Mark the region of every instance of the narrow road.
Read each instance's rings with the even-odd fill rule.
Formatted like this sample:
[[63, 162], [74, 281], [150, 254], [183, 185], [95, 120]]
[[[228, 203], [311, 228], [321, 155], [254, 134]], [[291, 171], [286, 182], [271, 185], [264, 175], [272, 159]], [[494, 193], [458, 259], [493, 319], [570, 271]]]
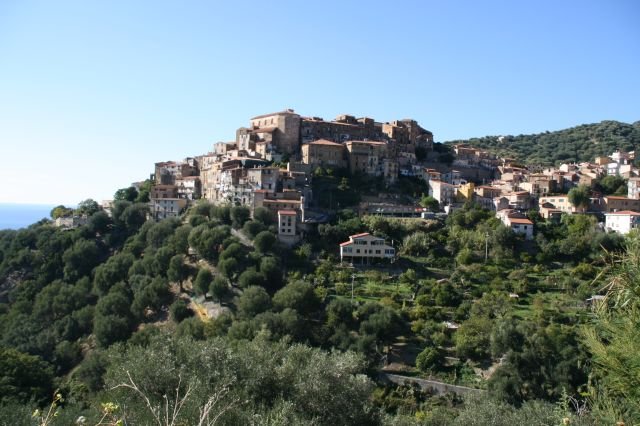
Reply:
[[458, 395], [464, 395], [474, 393], [484, 393], [485, 391], [481, 389], [477, 389], [463, 386], [455, 385], [437, 381], [393, 374], [383, 372], [379, 372], [379, 380], [385, 383], [392, 383], [402, 385], [414, 383], [419, 385], [421, 389], [433, 392], [440, 395], [448, 393], [454, 393]]
[[241, 243], [246, 246], [251, 247], [253, 248], [253, 244], [252, 242], [245, 234], [238, 230], [232, 228], [231, 231], [232, 235], [240, 240]]

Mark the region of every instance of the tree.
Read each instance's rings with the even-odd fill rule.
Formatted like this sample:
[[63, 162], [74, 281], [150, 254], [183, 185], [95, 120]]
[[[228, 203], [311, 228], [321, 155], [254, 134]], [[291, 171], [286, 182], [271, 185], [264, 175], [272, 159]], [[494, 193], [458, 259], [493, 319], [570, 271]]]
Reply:
[[214, 300], [220, 301], [228, 293], [229, 287], [228, 289], [228, 284], [226, 279], [220, 275], [217, 275], [210, 285], [209, 290]]
[[187, 302], [183, 299], [179, 298], [171, 305], [169, 310], [171, 317], [174, 321], [174, 322], [179, 323], [188, 318], [194, 316], [194, 312], [190, 309]]
[[338, 189], [341, 191], [348, 191], [350, 188], [349, 181], [346, 177], [342, 177], [339, 186], [338, 184]]
[[167, 271], [167, 276], [170, 281], [176, 282], [180, 285], [180, 290], [183, 291], [183, 283], [189, 276], [191, 272], [190, 267], [185, 262], [185, 256], [181, 254], [172, 257], [169, 263], [169, 267]]
[[77, 240], [72, 247], [66, 250], [63, 255], [62, 258], [64, 262], [64, 276], [67, 281], [74, 282], [83, 276], [89, 275], [92, 270], [99, 262], [99, 249], [93, 241], [85, 240]]
[[87, 199], [80, 202], [76, 210], [76, 214], [90, 216], [99, 211], [100, 207], [98, 203], [92, 199]]
[[626, 195], [627, 191], [627, 184], [626, 180], [622, 177], [613, 175], [608, 175], [599, 180], [595, 185], [597, 189], [601, 190], [604, 194], [609, 195], [618, 193], [622, 193], [619, 195]]
[[223, 275], [229, 279], [233, 278], [236, 272], [238, 272], [240, 266], [238, 261], [235, 258], [229, 257], [219, 261], [217, 266], [219, 270]]
[[89, 230], [94, 234], [104, 234], [108, 231], [110, 226], [112, 222], [108, 214], [104, 211], [98, 211], [89, 217], [87, 225]]
[[590, 201], [590, 188], [586, 185], [580, 185], [568, 191], [568, 200], [575, 208], [580, 209], [580, 208], [585, 209], [589, 207]]
[[257, 207], [254, 211], [253, 220], [259, 222], [267, 227], [275, 222], [274, 214], [268, 209], [264, 207]]
[[270, 292], [274, 292], [282, 286], [282, 272], [279, 266], [276, 258], [269, 256], [261, 258], [259, 271], [264, 277], [264, 285]]
[[136, 203], [126, 207], [122, 213], [119, 218], [121, 222], [125, 225], [130, 234], [137, 232], [140, 227], [144, 224], [147, 219], [147, 216], [149, 212], [149, 207], [145, 204], [140, 203]]
[[106, 262], [98, 266], [95, 271], [94, 286], [98, 293], [102, 295], [106, 294], [112, 286], [121, 281], [123, 281], [128, 277], [128, 272], [135, 260], [134, 256], [128, 253], [119, 253], [109, 258]]
[[301, 314], [307, 315], [317, 310], [320, 306], [320, 302], [317, 297], [312, 286], [310, 284], [299, 281], [288, 284], [277, 292], [275, 294], [273, 298], [273, 305], [279, 310], [283, 310], [287, 308], [294, 309]]
[[213, 274], [209, 269], [205, 268], [201, 268], [198, 272], [194, 282], [193, 286], [197, 294], [204, 295], [208, 292], [210, 287], [213, 280]]
[[255, 286], [247, 288], [243, 291], [242, 295], [238, 298], [237, 305], [239, 315], [243, 318], [252, 318], [258, 314], [266, 311], [271, 308], [271, 299], [266, 291], [263, 287]]
[[482, 317], [473, 317], [464, 322], [456, 332], [454, 339], [457, 354], [462, 358], [477, 360], [481, 360], [486, 359], [489, 355], [491, 325], [491, 321]]
[[420, 201], [420, 205], [425, 208], [426, 208], [430, 211], [434, 211], [434, 212], [439, 210], [439, 202], [434, 197], [430, 196], [423, 196]]
[[258, 272], [253, 268], [249, 268], [240, 274], [238, 278], [238, 286], [241, 288], [247, 288], [253, 286], [262, 286], [264, 283], [264, 276]]
[[[231, 341], [220, 338], [208, 340], [178, 339], [161, 334], [151, 338], [148, 346], [129, 346], [111, 354], [111, 361], [105, 376], [105, 399], [111, 401], [127, 401], [122, 408], [122, 413], [130, 424], [165, 424], [155, 419], [158, 414], [168, 412], [169, 423], [190, 425], [203, 424], [288, 424], [359, 425], [380, 423], [377, 412], [371, 404], [372, 381], [364, 374], [365, 363], [362, 357], [353, 353], [328, 352], [302, 345], [271, 341], [261, 334], [251, 341]], [[194, 318], [183, 321], [179, 326], [179, 330], [193, 322], [203, 324]], [[205, 414], [205, 407], [211, 407], [209, 419]]]
[[56, 219], [62, 217], [68, 217], [72, 215], [73, 215], [73, 209], [65, 207], [64, 205], [58, 205], [51, 210], [50, 214], [51, 218], [55, 220]]
[[138, 196], [138, 191], [134, 187], [130, 186], [130, 187], [118, 189], [114, 195], [114, 201], [125, 201], [134, 202]]
[[245, 223], [243, 227], [243, 231], [248, 237], [253, 239], [256, 235], [265, 230], [265, 227], [263, 223], [256, 220], [250, 220], [246, 222]]
[[583, 341], [592, 356], [593, 370], [596, 385], [592, 391], [592, 399], [595, 416], [604, 424], [608, 423], [612, 424], [622, 420], [627, 424], [640, 424], [640, 378], [637, 367], [640, 363], [640, 342], [637, 337], [640, 321], [640, 235], [634, 232], [630, 234], [627, 241], [626, 252], [613, 258], [606, 277], [608, 290], [607, 297], [598, 307], [595, 320], [583, 328]]
[[254, 245], [257, 250], [262, 253], [266, 253], [270, 251], [273, 247], [276, 241], [276, 237], [271, 232], [267, 231], [263, 231], [256, 236], [254, 240]]
[[102, 347], [106, 347], [116, 342], [125, 340], [131, 335], [131, 325], [127, 319], [119, 316], [111, 315], [104, 316], [96, 314], [94, 322], [94, 333], [97, 343]]
[[41, 401], [49, 397], [51, 393], [53, 384], [53, 374], [50, 366], [38, 357], [22, 353], [12, 348], [0, 348], [0, 402], [16, 401], [25, 403], [33, 399]]
[[146, 179], [140, 186], [140, 188], [137, 196], [135, 200], [133, 200], [137, 203], [147, 203], [151, 200], [150, 199], [149, 195], [154, 182], [149, 179]]
[[429, 372], [437, 369], [440, 365], [443, 359], [442, 352], [438, 348], [434, 347], [427, 347], [417, 356], [416, 361], [416, 366], [420, 371], [425, 372]]
[[232, 223], [233, 228], [240, 229], [244, 224], [250, 217], [250, 210], [245, 206], [233, 206], [230, 212], [230, 216]]

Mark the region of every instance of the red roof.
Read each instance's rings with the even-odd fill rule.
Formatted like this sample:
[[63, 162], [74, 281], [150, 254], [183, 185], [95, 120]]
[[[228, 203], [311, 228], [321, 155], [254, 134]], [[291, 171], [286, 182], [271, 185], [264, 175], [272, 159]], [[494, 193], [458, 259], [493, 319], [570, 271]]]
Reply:
[[340, 245], [341, 247], [353, 244], [353, 242], [352, 242], [348, 241], [350, 242], [346, 242], [340, 243]]
[[616, 212], [606, 213], [606, 215], [623, 215], [640, 216], [640, 213], [638, 212], [627, 210], [623, 211], [620, 211]]
[[359, 234], [351, 235], [350, 238], [357, 238], [361, 237], [368, 236], [371, 234], [369, 233], [361, 233]]
[[510, 223], [521, 224], [533, 225], [533, 224], [529, 219], [519, 218], [509, 218]]
[[618, 200], [632, 200], [627, 197], [621, 196], [606, 196], [603, 198]]
[[324, 139], [321, 139], [308, 143], [308, 145], [318, 145], [335, 146], [342, 147], [343, 145], [339, 143], [334, 142], [329, 140]]
[[278, 213], [280, 215], [297, 215], [297, 213], [293, 210], [279, 210]]
[[302, 202], [299, 200], [293, 200], [279, 199], [275, 200], [271, 199], [266, 199], [265, 198], [264, 203], [288, 203], [299, 204]]
[[370, 144], [371, 145], [387, 145], [387, 143], [382, 141], [371, 141], [353, 140], [349, 140], [351, 141], [347, 141], [347, 143]]

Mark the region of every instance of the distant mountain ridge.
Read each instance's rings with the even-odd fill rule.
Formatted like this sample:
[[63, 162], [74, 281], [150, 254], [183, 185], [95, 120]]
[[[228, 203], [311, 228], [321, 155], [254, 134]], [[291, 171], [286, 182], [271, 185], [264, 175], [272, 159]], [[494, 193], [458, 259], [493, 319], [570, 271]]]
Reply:
[[463, 140], [446, 141], [445, 144], [465, 144], [484, 149], [503, 157], [512, 157], [526, 164], [537, 165], [553, 165], [557, 163], [591, 161], [598, 156], [607, 156], [616, 150], [624, 150], [628, 151], [640, 149], [640, 120], [630, 124], [611, 120], [607, 120], [599, 123], [585, 124], [562, 130], [537, 134], [513, 136], [509, 135], [499, 136], [488, 136]]

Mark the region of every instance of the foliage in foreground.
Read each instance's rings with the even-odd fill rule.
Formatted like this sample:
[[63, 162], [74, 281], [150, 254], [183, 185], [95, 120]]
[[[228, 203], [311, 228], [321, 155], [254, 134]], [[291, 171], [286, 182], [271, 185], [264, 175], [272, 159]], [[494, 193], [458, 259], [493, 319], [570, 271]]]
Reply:
[[626, 253], [620, 256], [616, 256], [608, 277], [608, 290], [607, 299], [597, 308], [595, 322], [584, 328], [584, 341], [592, 356], [594, 380], [596, 385], [592, 391], [593, 412], [605, 423], [610, 424], [622, 420], [629, 424], [640, 424], [640, 342], [637, 337], [640, 326], [640, 234], [632, 233], [628, 240]]

